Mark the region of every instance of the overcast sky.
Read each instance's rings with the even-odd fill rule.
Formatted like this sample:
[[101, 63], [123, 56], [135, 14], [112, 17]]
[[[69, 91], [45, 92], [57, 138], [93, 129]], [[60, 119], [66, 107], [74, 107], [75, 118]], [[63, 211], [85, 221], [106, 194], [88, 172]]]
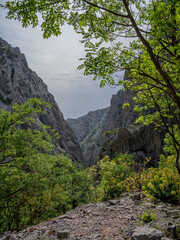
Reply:
[[53, 94], [65, 118], [77, 118], [93, 110], [104, 108], [110, 105], [111, 96], [117, 92], [120, 88], [111, 88], [107, 86], [103, 88], [99, 87], [100, 82], [94, 82], [92, 76], [84, 77], [83, 72], [77, 71], [77, 66], [81, 64], [80, 58], [84, 56], [83, 45], [78, 41], [82, 38], [74, 32], [72, 28], [68, 26], [63, 28], [63, 32], [62, 36], [56, 37], [52, 37], [48, 39], [43, 39], [41, 30], [38, 28], [32, 29], [31, 27], [24, 29], [19, 22], [12, 20], [5, 19], [6, 12], [0, 8], [0, 37], [5, 40], [14, 47], [18, 46], [23, 54], [24, 53], [28, 62], [29, 67], [39, 75], [44, 81], [47, 84], [49, 92]]

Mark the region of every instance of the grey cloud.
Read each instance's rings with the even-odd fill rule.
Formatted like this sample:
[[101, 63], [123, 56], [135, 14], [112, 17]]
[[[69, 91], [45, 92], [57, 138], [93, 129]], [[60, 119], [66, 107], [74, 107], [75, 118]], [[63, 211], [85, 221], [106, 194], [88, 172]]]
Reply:
[[90, 111], [109, 106], [112, 94], [116, 93], [118, 89], [113, 89], [106, 87], [100, 90], [99, 82], [94, 82], [92, 76], [87, 77], [83, 76], [83, 72], [76, 70], [77, 66], [81, 63], [78, 59], [84, 56], [83, 47], [79, 42], [80, 36], [75, 33], [70, 27], [64, 27], [62, 36], [57, 38], [53, 37], [47, 40], [42, 38], [42, 33], [39, 28], [33, 29], [31, 28], [23, 29], [20, 23], [18, 22], [5, 19], [5, 12], [0, 8], [0, 37], [9, 42], [14, 47], [18, 46], [23, 54], [24, 53], [27, 59], [29, 67], [41, 77], [48, 86], [49, 91], [53, 94], [61, 110], [66, 118], [71, 117], [78, 117], [85, 114]]

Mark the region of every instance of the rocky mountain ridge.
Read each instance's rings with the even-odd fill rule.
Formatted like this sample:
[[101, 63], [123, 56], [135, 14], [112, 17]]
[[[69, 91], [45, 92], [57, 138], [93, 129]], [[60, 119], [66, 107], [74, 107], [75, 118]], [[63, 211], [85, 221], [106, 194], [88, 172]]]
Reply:
[[93, 142], [95, 142], [100, 133], [101, 130], [103, 125], [105, 122], [105, 118], [107, 114], [109, 107], [103, 109], [99, 109], [95, 111], [91, 111], [87, 114], [83, 116], [76, 119], [69, 118], [67, 121], [75, 133], [82, 148], [84, 150]]
[[[31, 227], [19, 232], [7, 232], [0, 236], [0, 240], [35, 240], [39, 239], [44, 240], [54, 240], [58, 239], [77, 240], [168, 240], [179, 239], [180, 217], [180, 206], [176, 206], [162, 202], [154, 203], [144, 197], [146, 196], [140, 192], [129, 193], [124, 194], [118, 199], [105, 202], [99, 202], [82, 205], [66, 213], [66, 214]], [[143, 220], [143, 215], [149, 212], [153, 213], [154, 219], [146, 223]]]
[[60, 151], [68, 154], [72, 159], [84, 164], [84, 159], [82, 151], [78, 142], [77, 138], [67, 122], [64, 118], [63, 115], [54, 99], [53, 95], [49, 93], [46, 85], [40, 77], [33, 71], [29, 68], [25, 56], [20, 51], [18, 47], [12, 48], [7, 42], [0, 38], [0, 107], [7, 110], [10, 110], [13, 103], [23, 104], [26, 100], [34, 97], [39, 98], [51, 104], [53, 106], [47, 110], [47, 114], [40, 116], [40, 121], [56, 130], [60, 137], [58, 141], [58, 147]]
[[[110, 156], [111, 158], [120, 153], [130, 152], [138, 162], [143, 162], [146, 156], [152, 159], [152, 163], [156, 165], [160, 154], [163, 152], [163, 145], [164, 131], [161, 129], [156, 131], [153, 126], [145, 126], [135, 125], [135, 120], [137, 119], [138, 115], [134, 110], [135, 103], [133, 99], [135, 94], [129, 90], [126, 89], [126, 91], [119, 90], [116, 95], [112, 95], [111, 104], [103, 123], [100, 133], [95, 142], [88, 146], [84, 154], [86, 161], [85, 161], [87, 166], [91, 166], [97, 163], [98, 159], [102, 158], [106, 155]], [[123, 108], [123, 103], [129, 103], [129, 107]]]

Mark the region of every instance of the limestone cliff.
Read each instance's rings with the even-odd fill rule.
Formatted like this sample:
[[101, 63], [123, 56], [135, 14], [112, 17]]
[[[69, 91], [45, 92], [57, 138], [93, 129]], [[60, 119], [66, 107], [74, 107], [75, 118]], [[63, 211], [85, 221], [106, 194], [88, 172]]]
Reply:
[[47, 110], [47, 114], [40, 117], [41, 122], [50, 126], [55, 129], [60, 136], [58, 143], [61, 152], [65, 152], [69, 154], [72, 159], [77, 161], [83, 164], [83, 154], [77, 139], [73, 131], [68, 124], [64, 119], [63, 115], [54, 99], [53, 95], [49, 93], [46, 85], [40, 77], [38, 77], [36, 73], [31, 70], [28, 66], [25, 56], [20, 52], [19, 48], [12, 48], [7, 42], [0, 38], [0, 107], [9, 110], [13, 103], [23, 104], [26, 100], [34, 97], [43, 99], [42, 100], [52, 104], [52, 109]]
[[[130, 91], [126, 90], [126, 91], [119, 90], [116, 95], [113, 95], [111, 101], [111, 105], [108, 112], [101, 130], [100, 134], [95, 143], [91, 144], [85, 152], [86, 165], [90, 166], [96, 164], [97, 160], [107, 155], [111, 156], [109, 157], [114, 157], [116, 153], [124, 153], [128, 152], [133, 154], [135, 159], [138, 161], [143, 161], [147, 157], [151, 157], [155, 165], [159, 156], [162, 152], [163, 144], [163, 137], [164, 135], [162, 131], [155, 131], [152, 126], [134, 126], [134, 123], [137, 117], [137, 113], [133, 111], [134, 106], [135, 104], [133, 100], [134, 93]], [[123, 104], [129, 102], [130, 106], [123, 109]]]
[[107, 114], [109, 108], [107, 107], [108, 108], [100, 109], [95, 111], [91, 111], [87, 114], [83, 116], [76, 119], [67, 119], [67, 121], [74, 131], [78, 139], [80, 144], [82, 147], [83, 151], [86, 150], [87, 147], [94, 142], [95, 142], [101, 131], [102, 127], [105, 122], [105, 118]]

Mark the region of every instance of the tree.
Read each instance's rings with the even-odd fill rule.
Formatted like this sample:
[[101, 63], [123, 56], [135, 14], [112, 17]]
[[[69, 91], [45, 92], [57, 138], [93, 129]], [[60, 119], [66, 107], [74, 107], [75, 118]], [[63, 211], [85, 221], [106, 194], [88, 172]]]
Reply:
[[1, 188], [0, 197], [0, 234], [6, 230], [21, 229], [27, 225], [37, 221], [37, 219], [41, 218], [46, 209], [51, 205], [51, 196], [48, 190], [52, 187], [54, 175], [51, 173], [56, 166], [57, 158], [53, 157], [52, 154], [54, 147], [52, 143], [52, 135], [48, 126], [40, 125], [37, 121], [37, 116], [46, 112], [43, 110], [50, 105], [38, 99], [31, 99], [21, 106], [14, 104], [12, 108], [11, 112], [0, 109], [0, 190]]
[[37, 223], [50, 217], [54, 217], [67, 211], [81, 203], [86, 203], [92, 199], [92, 194], [91, 187], [92, 183], [88, 171], [81, 168], [70, 160], [67, 156], [61, 155], [57, 155], [55, 146], [53, 143], [56, 137], [55, 132], [45, 125], [39, 123], [38, 118], [39, 115], [45, 113], [45, 108], [51, 106], [39, 99], [31, 99], [22, 105], [14, 104], [12, 108], [11, 112], [0, 109], [0, 198], [0, 235], [5, 231], [21, 230], [26, 227]]
[[[179, 76], [180, 70], [180, 27], [180, 12], [179, 14], [180, 4], [179, 0], [118, 0], [76, 0], [72, 1], [64, 0], [48, 0], [44, 1], [36, 0], [20, 0], [16, 1], [7, 1], [6, 4], [1, 6], [9, 10], [8, 14], [8, 18], [13, 18], [21, 21], [24, 27], [31, 25], [34, 27], [39, 24], [39, 13], [42, 17], [42, 22], [41, 27], [43, 31], [43, 36], [47, 38], [54, 34], [57, 36], [61, 34], [61, 26], [66, 22], [74, 26], [75, 31], [82, 34], [83, 38], [82, 43], [84, 43], [86, 50], [86, 56], [82, 65], [78, 69], [84, 68], [84, 75], [90, 74], [94, 75], [94, 80], [101, 79], [101, 86], [108, 84], [113, 85], [120, 84], [128, 88], [137, 93], [137, 105], [136, 110], [142, 113], [138, 121], [147, 124], [154, 123], [157, 127], [164, 125], [168, 133], [166, 142], [170, 143], [169, 150], [176, 154], [176, 166], [180, 176], [180, 166], [179, 162], [180, 150], [180, 82]], [[123, 81], [118, 78], [118, 73], [124, 70], [128, 70], [128, 78]], [[153, 113], [145, 116], [143, 113], [148, 108], [154, 109]], [[123, 37], [131, 43], [123, 45], [122, 40]]]

